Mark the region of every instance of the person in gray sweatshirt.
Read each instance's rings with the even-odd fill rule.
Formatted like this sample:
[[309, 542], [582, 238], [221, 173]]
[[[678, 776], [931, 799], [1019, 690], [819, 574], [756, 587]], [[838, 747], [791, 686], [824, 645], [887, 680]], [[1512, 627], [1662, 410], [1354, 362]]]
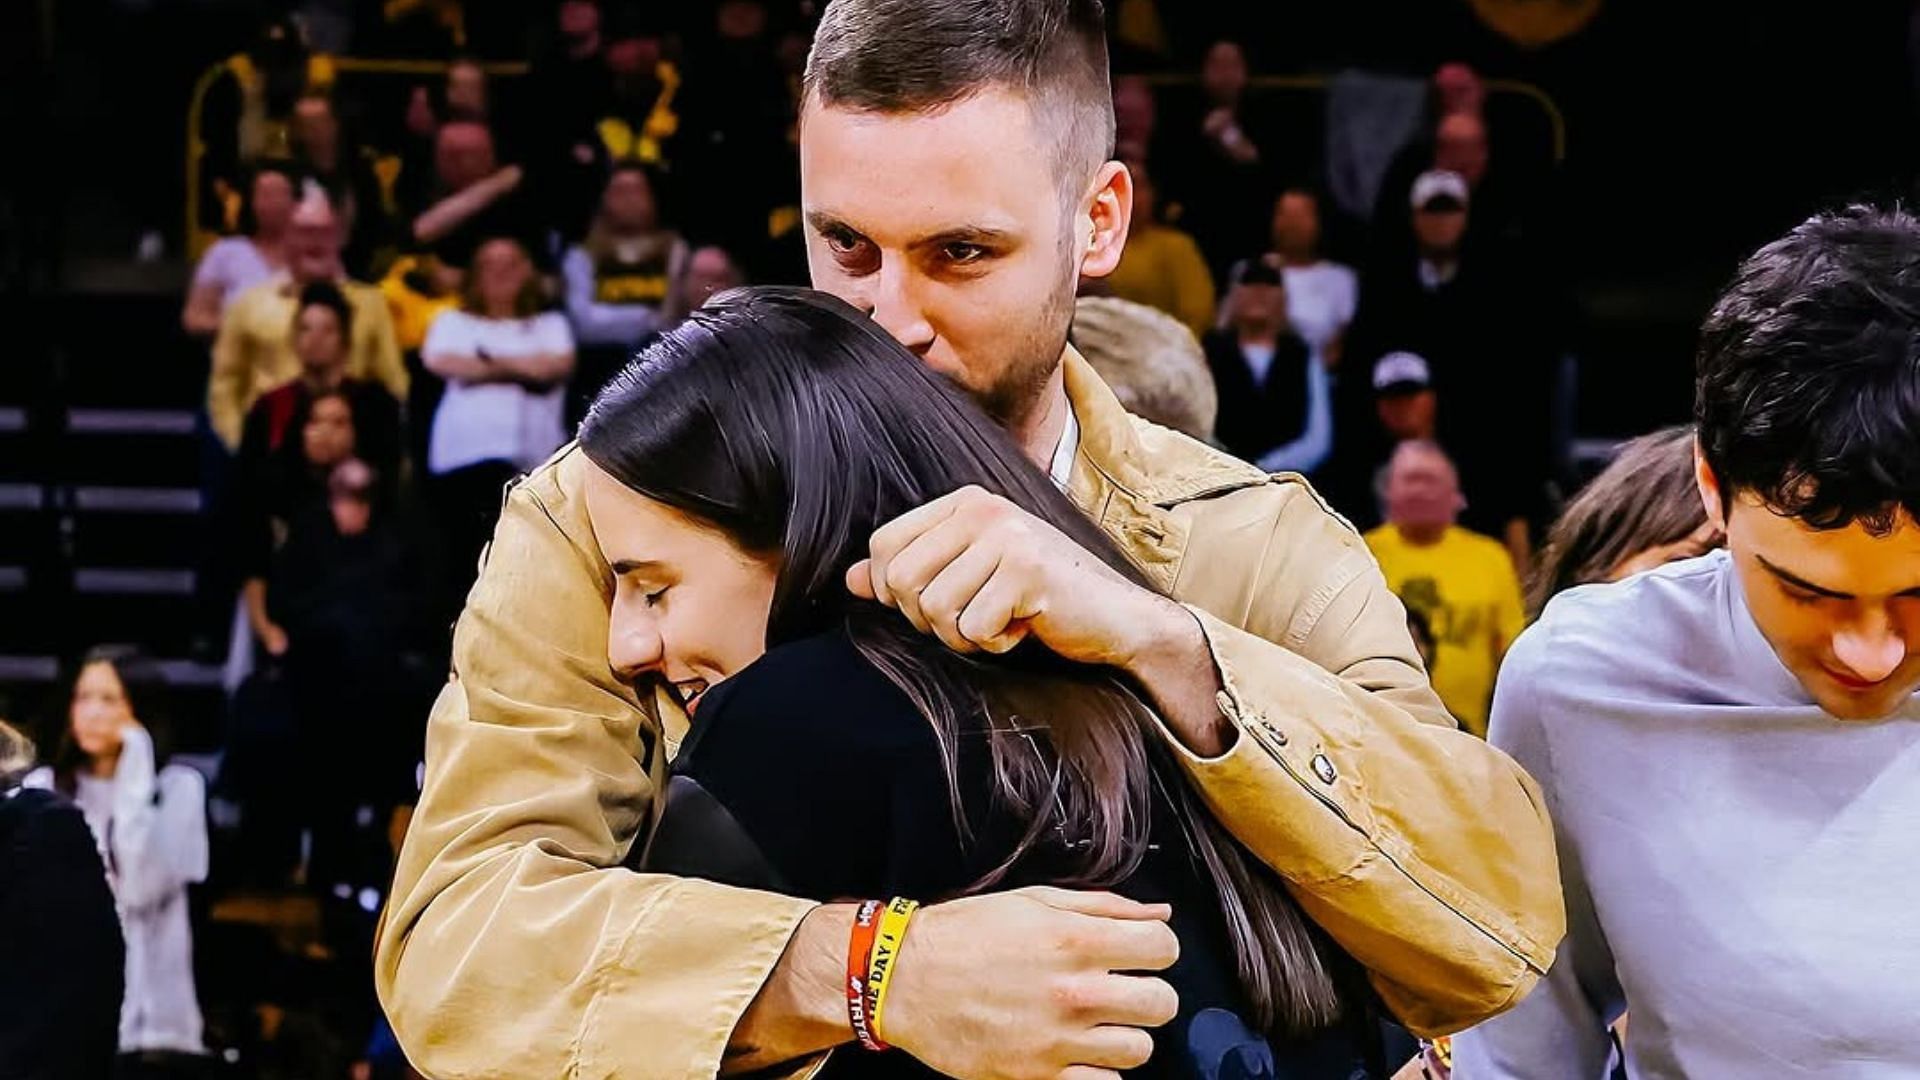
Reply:
[[1920, 1076], [1920, 922], [1913, 905], [1920, 882], [1920, 412], [1920, 220], [1903, 210], [1857, 207], [1810, 219], [1747, 260], [1704, 324], [1696, 360], [1697, 482], [1707, 515], [1726, 535], [1726, 550], [1559, 596], [1510, 652], [1493, 707], [1490, 737], [1539, 780], [1557, 829], [1570, 931], [1546, 980], [1512, 1011], [1456, 1038], [1453, 1075], [1461, 1080], [1601, 1080], [1615, 1051], [1607, 1029], [1626, 1013], [1625, 1068], [1636, 1079], [1751, 1077], [1872, 1079]]

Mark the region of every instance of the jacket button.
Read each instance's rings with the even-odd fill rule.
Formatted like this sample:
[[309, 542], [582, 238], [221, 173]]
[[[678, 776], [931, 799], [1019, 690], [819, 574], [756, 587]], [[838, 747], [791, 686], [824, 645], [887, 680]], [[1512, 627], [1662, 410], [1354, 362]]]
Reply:
[[1337, 773], [1331, 761], [1323, 754], [1316, 754], [1311, 761], [1311, 766], [1314, 772], [1323, 783], [1330, 784], [1334, 783]]
[[1260, 723], [1270, 734], [1277, 744], [1283, 746], [1287, 745], [1288, 740], [1285, 734], [1271, 722], [1263, 719]]

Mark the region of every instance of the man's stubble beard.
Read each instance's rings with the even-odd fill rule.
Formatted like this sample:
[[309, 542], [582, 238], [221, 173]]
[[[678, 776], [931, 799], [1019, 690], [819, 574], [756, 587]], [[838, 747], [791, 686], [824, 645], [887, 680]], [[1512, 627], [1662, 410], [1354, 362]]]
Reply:
[[985, 412], [1003, 428], [1017, 435], [1024, 431], [1042, 402], [1042, 396], [1053, 374], [1063, 359], [1073, 315], [1077, 276], [1069, 276], [1046, 300], [1039, 318], [1007, 367], [993, 385], [973, 391], [972, 395]]

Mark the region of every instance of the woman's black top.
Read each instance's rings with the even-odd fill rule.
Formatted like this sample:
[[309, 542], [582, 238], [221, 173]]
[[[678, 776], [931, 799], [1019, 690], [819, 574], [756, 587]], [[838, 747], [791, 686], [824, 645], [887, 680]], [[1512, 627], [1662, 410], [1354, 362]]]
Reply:
[[[1025, 831], [993, 798], [985, 730], [962, 736], [956, 766], [970, 837], [962, 840], [933, 727], [906, 695], [867, 661], [844, 631], [833, 631], [780, 646], [706, 693], [677, 759], [659, 823], [635, 861], [641, 868], [802, 896], [824, 902], [902, 896], [930, 902], [959, 895], [1007, 858]], [[1293, 1043], [1272, 1045], [1251, 1028], [1214, 889], [1192, 856], [1164, 793], [1155, 792], [1149, 850], [1136, 872], [1112, 890], [1140, 901], [1170, 903], [1182, 954], [1166, 977], [1180, 995], [1180, 1015], [1155, 1034], [1155, 1055], [1147, 1066], [1128, 1075], [1208, 1080], [1247, 1077], [1347, 1078], [1365, 1074], [1352, 1032], [1343, 1028]], [[898, 1051], [876, 1055], [850, 1047], [836, 1053], [821, 1076], [837, 1079], [936, 1075]], [[999, 888], [1059, 883], [1072, 865], [1066, 839], [1051, 837], [1020, 858]]]

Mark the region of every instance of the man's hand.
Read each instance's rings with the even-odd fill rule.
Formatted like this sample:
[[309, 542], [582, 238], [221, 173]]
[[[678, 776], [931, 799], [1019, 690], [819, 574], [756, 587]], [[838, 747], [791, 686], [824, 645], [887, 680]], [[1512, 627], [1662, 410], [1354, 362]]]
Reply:
[[880, 1034], [890, 1043], [946, 1075], [1008, 1080], [1092, 1080], [1145, 1064], [1153, 1050], [1150, 1030], [1174, 1018], [1178, 997], [1163, 979], [1133, 973], [1165, 970], [1178, 958], [1178, 942], [1165, 921], [1171, 913], [1165, 905], [1146, 905], [1109, 894], [1034, 888], [959, 900], [923, 909], [913, 922], [901, 951]]
[[1169, 636], [1169, 625], [1188, 617], [1174, 603], [1130, 582], [1059, 531], [1001, 497], [971, 485], [926, 504], [884, 525], [870, 538], [870, 557], [849, 568], [847, 585], [857, 595], [898, 609], [915, 627], [960, 652], [1006, 653], [1031, 634], [1066, 660], [1128, 669], [1144, 652]]
[[1203, 636], [1193, 615], [1169, 599], [1131, 582], [1062, 533], [1002, 497], [971, 486], [929, 502], [881, 527], [870, 539], [869, 557], [850, 567], [846, 582], [853, 593], [897, 609], [917, 628], [959, 652], [1005, 653], [1030, 635], [1062, 657], [1080, 663], [1112, 666], [1130, 674], [1148, 690], [1169, 726], [1194, 752], [1209, 756], [1223, 752], [1230, 737], [1213, 702], [1218, 683]]
[[[886, 1041], [946, 1074], [986, 1080], [1093, 1080], [1145, 1062], [1152, 1049], [1147, 1029], [1166, 1023], [1177, 1012], [1177, 995], [1164, 980], [1137, 973], [1164, 970], [1177, 958], [1179, 943], [1167, 925], [1168, 907], [1142, 904], [1109, 894], [1034, 888], [967, 898], [922, 908], [910, 926], [894, 974], [880, 1033]], [[819, 907], [802, 921], [781, 958], [729, 1038], [724, 1075], [758, 1071], [837, 1047], [856, 1054], [846, 1007], [846, 963], [853, 917], [851, 904]]]

